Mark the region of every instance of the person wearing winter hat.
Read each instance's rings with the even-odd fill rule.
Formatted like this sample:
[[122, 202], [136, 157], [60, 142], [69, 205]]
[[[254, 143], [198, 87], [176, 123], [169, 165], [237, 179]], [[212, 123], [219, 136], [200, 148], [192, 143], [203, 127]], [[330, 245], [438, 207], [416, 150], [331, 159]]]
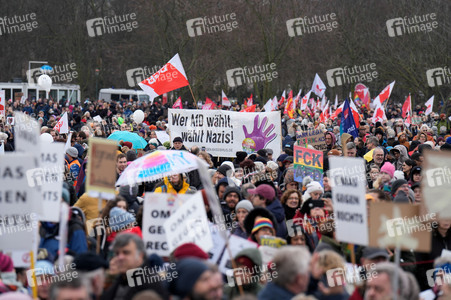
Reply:
[[260, 244], [261, 240], [261, 237], [265, 235], [272, 236], [276, 236], [276, 232], [274, 228], [273, 222], [268, 218], [264, 218], [262, 217], [256, 219], [252, 230], [249, 239], [259, 244]]
[[215, 177], [216, 175], [217, 180], [219, 180], [228, 176], [227, 172], [231, 170], [230, 166], [226, 164], [225, 165], [221, 165], [216, 171]]
[[159, 145], [158, 140], [155, 138], [151, 138], [153, 139], [150, 139], [148, 143], [150, 151], [151, 150], [155, 150]]
[[180, 297], [179, 299], [187, 300], [206, 299], [213, 288], [213, 278], [214, 272], [212, 272], [204, 261], [196, 258], [186, 258], [176, 262], [175, 271], [177, 275], [170, 283], [169, 288], [170, 294]]
[[175, 137], [173, 140], [173, 148], [172, 146], [171, 150], [183, 150], [187, 151], [186, 147], [183, 145], [183, 141], [181, 137]]
[[410, 185], [412, 185], [416, 183], [420, 183], [422, 178], [422, 173], [421, 175], [422, 169], [420, 166], [416, 166], [414, 167], [413, 167], [410, 173], [409, 184]]
[[399, 192], [402, 191], [405, 193], [405, 197], [407, 198], [407, 201], [401, 201], [404, 202], [409, 202], [408, 198], [407, 197], [409, 194], [409, 186], [407, 181], [403, 179], [399, 179], [399, 180], [394, 181], [391, 186], [391, 195], [395, 198], [397, 197]]
[[81, 166], [80, 162], [78, 159], [78, 150], [74, 147], [70, 147], [66, 150], [65, 165], [69, 170], [75, 186], [77, 185], [77, 181]]
[[130, 233], [135, 234], [142, 238], [142, 233], [140, 227], [137, 226], [137, 223], [134, 215], [118, 207], [113, 207], [110, 211], [109, 216], [109, 220], [108, 218], [109, 225], [113, 232], [108, 236], [107, 241], [112, 242], [115, 238], [117, 234], [122, 233]]
[[319, 200], [321, 196], [324, 192], [324, 190], [320, 183], [316, 181], [312, 181], [305, 187], [307, 188], [302, 198], [303, 201], [307, 201], [309, 199], [315, 200]]
[[232, 234], [239, 236], [246, 239], [248, 238], [244, 225], [244, 221], [250, 211], [252, 211], [254, 207], [253, 206], [251, 202], [251, 201], [245, 199], [240, 201], [239, 201], [235, 208], [235, 212], [236, 220], [238, 226], [232, 231]]
[[229, 300], [240, 295], [238, 285], [242, 286], [244, 293], [256, 296], [263, 289], [263, 285], [260, 284], [260, 280], [255, 280], [255, 278], [259, 278], [263, 270], [262, 267], [262, 259], [260, 251], [255, 248], [249, 248], [241, 250], [235, 257], [236, 268], [227, 272], [226, 272], [228, 283], [224, 285], [224, 293]]
[[265, 207], [268, 205], [274, 200], [275, 196], [275, 192], [274, 188], [267, 184], [262, 184], [257, 187], [258, 188], [252, 189], [248, 189], [248, 193], [255, 196], [252, 197], [252, 202], [254, 206]]
[[222, 212], [223, 210], [224, 218], [225, 222], [228, 228], [232, 228], [232, 223], [233, 225], [234, 220], [233, 216], [235, 215], [235, 210], [236, 206], [241, 199], [241, 195], [240, 190], [236, 187], [232, 186], [228, 186], [225, 190], [223, 197]]
[[185, 243], [179, 246], [173, 251], [172, 256], [175, 260], [180, 260], [188, 258], [195, 258], [207, 261], [209, 258], [208, 254], [203, 251], [200, 247], [193, 243]]
[[373, 185], [376, 188], [382, 189], [385, 185], [389, 185], [391, 180], [392, 180], [394, 175], [395, 169], [394, 165], [388, 162], [386, 162], [381, 168], [379, 176], [376, 181]]

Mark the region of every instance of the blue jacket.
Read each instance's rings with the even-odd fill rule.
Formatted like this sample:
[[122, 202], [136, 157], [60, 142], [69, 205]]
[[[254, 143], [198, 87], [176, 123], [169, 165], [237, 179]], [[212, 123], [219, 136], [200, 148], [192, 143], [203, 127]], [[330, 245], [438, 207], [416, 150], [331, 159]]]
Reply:
[[271, 204], [266, 207], [275, 217], [277, 221], [277, 231], [276, 236], [277, 236], [284, 239], [286, 238], [288, 233], [287, 230], [285, 220], [285, 212], [283, 207], [278, 199], [274, 199], [274, 200]]
[[269, 282], [266, 286], [258, 295], [258, 300], [275, 300], [273, 299], [282, 300], [290, 300], [296, 295], [291, 292], [276, 284], [272, 282]]

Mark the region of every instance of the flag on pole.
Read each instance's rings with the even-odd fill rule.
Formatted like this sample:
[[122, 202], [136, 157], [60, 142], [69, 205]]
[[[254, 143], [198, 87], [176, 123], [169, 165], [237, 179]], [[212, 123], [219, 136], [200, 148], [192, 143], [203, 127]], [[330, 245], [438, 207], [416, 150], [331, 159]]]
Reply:
[[62, 134], [68, 133], [69, 131], [69, 125], [67, 112], [65, 112], [61, 118], [59, 120], [55, 126], [54, 129], [55, 130]]
[[247, 99], [247, 104], [245, 105], [249, 106], [252, 106], [253, 104], [253, 94], [251, 94], [250, 98]]
[[293, 102], [293, 93], [291, 89], [288, 96], [286, 106], [285, 104], [284, 114], [288, 114], [288, 115], [292, 120], [294, 111]]
[[175, 108], [183, 109], [181, 97], [178, 97], [175, 103], [174, 103], [172, 108], [176, 109]]
[[425, 114], [426, 116], [430, 114], [432, 112], [434, 100], [434, 95], [425, 103], [426, 109]]
[[307, 106], [308, 102], [309, 98], [310, 100], [310, 95], [312, 91], [310, 91], [305, 95], [304, 96], [301, 101], [301, 110], [305, 110]]
[[320, 97], [323, 97], [324, 93], [326, 89], [326, 87], [322, 80], [321, 79], [318, 74], [316, 74], [314, 80], [312, 87], [312, 89], [311, 89], [314, 93]]
[[355, 123], [350, 104], [347, 98], [345, 100], [343, 108], [343, 112], [341, 116], [341, 124], [340, 129], [341, 133], [346, 133], [350, 134], [354, 137], [358, 137], [358, 131]]
[[277, 109], [278, 101], [276, 95], [273, 99], [269, 99], [265, 105], [264, 106], [265, 112], [269, 112], [273, 111]]
[[283, 105], [286, 97], [286, 91], [284, 90], [282, 94], [281, 99], [280, 99], [278, 104], [281, 105]]
[[375, 107], [375, 109], [372, 120], [373, 123], [379, 122], [383, 122], [386, 118], [385, 111], [382, 105], [380, 103], [379, 105]]
[[326, 98], [327, 97], [323, 96], [321, 102], [321, 110], [324, 110], [326, 103]]
[[294, 105], [296, 108], [298, 104], [300, 99], [300, 95], [302, 91], [302, 90], [301, 88], [296, 96], [294, 103]]
[[377, 104], [381, 104], [390, 97], [391, 94], [395, 83], [395, 81], [394, 81], [391, 83], [381, 91], [381, 93], [375, 98], [373, 102], [376, 107], [379, 105]]
[[142, 81], [139, 85], [142, 89], [145, 92], [149, 95], [151, 101], [158, 96], [170, 91], [189, 85], [182, 63], [178, 54], [177, 54], [157, 72], [148, 78]]
[[202, 107], [203, 110], [210, 110], [214, 109], [216, 105], [211, 99], [207, 97], [206, 100], [205, 104]]
[[256, 104], [255, 104], [251, 106], [249, 106], [246, 108], [240, 111], [241, 112], [255, 112], [256, 106]]
[[329, 112], [329, 101], [328, 101], [325, 106], [320, 115], [320, 119], [323, 123], [327, 121], [330, 117]]
[[411, 96], [409, 93], [409, 95], [406, 99], [402, 107], [402, 116], [405, 120], [405, 124], [409, 126], [411, 125]]
[[6, 105], [5, 94], [5, 90], [0, 90], [0, 115], [3, 115], [5, 118], [6, 121]]
[[360, 124], [360, 117], [359, 112], [356, 106], [352, 100], [351, 98], [350, 100], [350, 105], [352, 112], [356, 127], [357, 128], [359, 128]]
[[225, 106], [230, 107], [231, 105], [230, 101], [229, 100], [225, 94], [223, 90], [222, 91], [222, 106]]

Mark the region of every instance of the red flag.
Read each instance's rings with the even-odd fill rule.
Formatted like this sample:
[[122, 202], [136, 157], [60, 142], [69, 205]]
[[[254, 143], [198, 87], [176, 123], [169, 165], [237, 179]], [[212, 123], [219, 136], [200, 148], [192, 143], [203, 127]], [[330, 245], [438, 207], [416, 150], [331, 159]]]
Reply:
[[287, 114], [291, 118], [289, 119], [293, 119], [294, 114], [295, 110], [293, 98], [293, 94], [292, 91], [290, 91], [284, 113]]
[[169, 62], [162, 67], [159, 71], [148, 78], [142, 81], [139, 85], [150, 97], [151, 101], [156, 97], [170, 91], [189, 85], [189, 83], [179, 56], [177, 53]]
[[253, 104], [253, 95], [251, 94], [250, 98], [247, 99], [247, 106], [252, 106]]
[[325, 109], [321, 112], [320, 117], [321, 122], [323, 122], [323, 123], [327, 121], [330, 117], [329, 112], [329, 101], [328, 101], [324, 108]]
[[305, 110], [307, 106], [309, 98], [310, 98], [311, 91], [308, 92], [308, 93], [304, 95], [304, 96], [301, 100], [301, 108], [299, 109], [304, 110]]
[[215, 108], [216, 106], [216, 105], [212, 100], [207, 97], [206, 100], [205, 104], [202, 107], [203, 110], [211, 110]]
[[382, 105], [378, 105], [375, 109], [372, 120], [373, 123], [379, 122], [383, 122], [386, 118], [384, 109]]
[[183, 109], [181, 97], [178, 97], [172, 108], [176, 108]]
[[402, 107], [402, 116], [405, 120], [405, 124], [409, 125], [410, 127], [411, 123], [411, 98], [410, 93], [409, 95], [406, 99]]
[[256, 104], [253, 105], [248, 107], [240, 111], [241, 112], [255, 112], [256, 106]]
[[377, 106], [378, 106], [378, 103], [382, 104], [383, 102], [389, 98], [392, 92], [395, 81], [393, 81], [393, 82], [383, 89], [381, 93], [375, 98], [373, 103]]
[[231, 105], [231, 104], [228, 98], [225, 94], [223, 90], [222, 93], [222, 106], [225, 106], [230, 107]]
[[6, 105], [5, 92], [4, 90], [0, 90], [0, 115], [6, 116]]
[[286, 94], [285, 90], [284, 90], [280, 100], [279, 101], [278, 105], [281, 106], [279, 105], [283, 105], [285, 100]]

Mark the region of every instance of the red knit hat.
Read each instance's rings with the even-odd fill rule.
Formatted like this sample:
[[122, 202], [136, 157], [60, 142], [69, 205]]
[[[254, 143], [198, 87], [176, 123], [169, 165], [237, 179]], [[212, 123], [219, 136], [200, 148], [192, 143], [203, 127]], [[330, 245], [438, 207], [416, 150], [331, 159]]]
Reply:
[[0, 273], [6, 272], [10, 272], [14, 271], [14, 267], [12, 259], [10, 257], [3, 253], [0, 253]]
[[209, 259], [209, 258], [208, 254], [203, 251], [200, 247], [193, 243], [186, 243], [181, 245], [175, 249], [173, 254], [175, 258], [179, 260], [185, 258], [191, 257], [199, 258], [205, 260]]

